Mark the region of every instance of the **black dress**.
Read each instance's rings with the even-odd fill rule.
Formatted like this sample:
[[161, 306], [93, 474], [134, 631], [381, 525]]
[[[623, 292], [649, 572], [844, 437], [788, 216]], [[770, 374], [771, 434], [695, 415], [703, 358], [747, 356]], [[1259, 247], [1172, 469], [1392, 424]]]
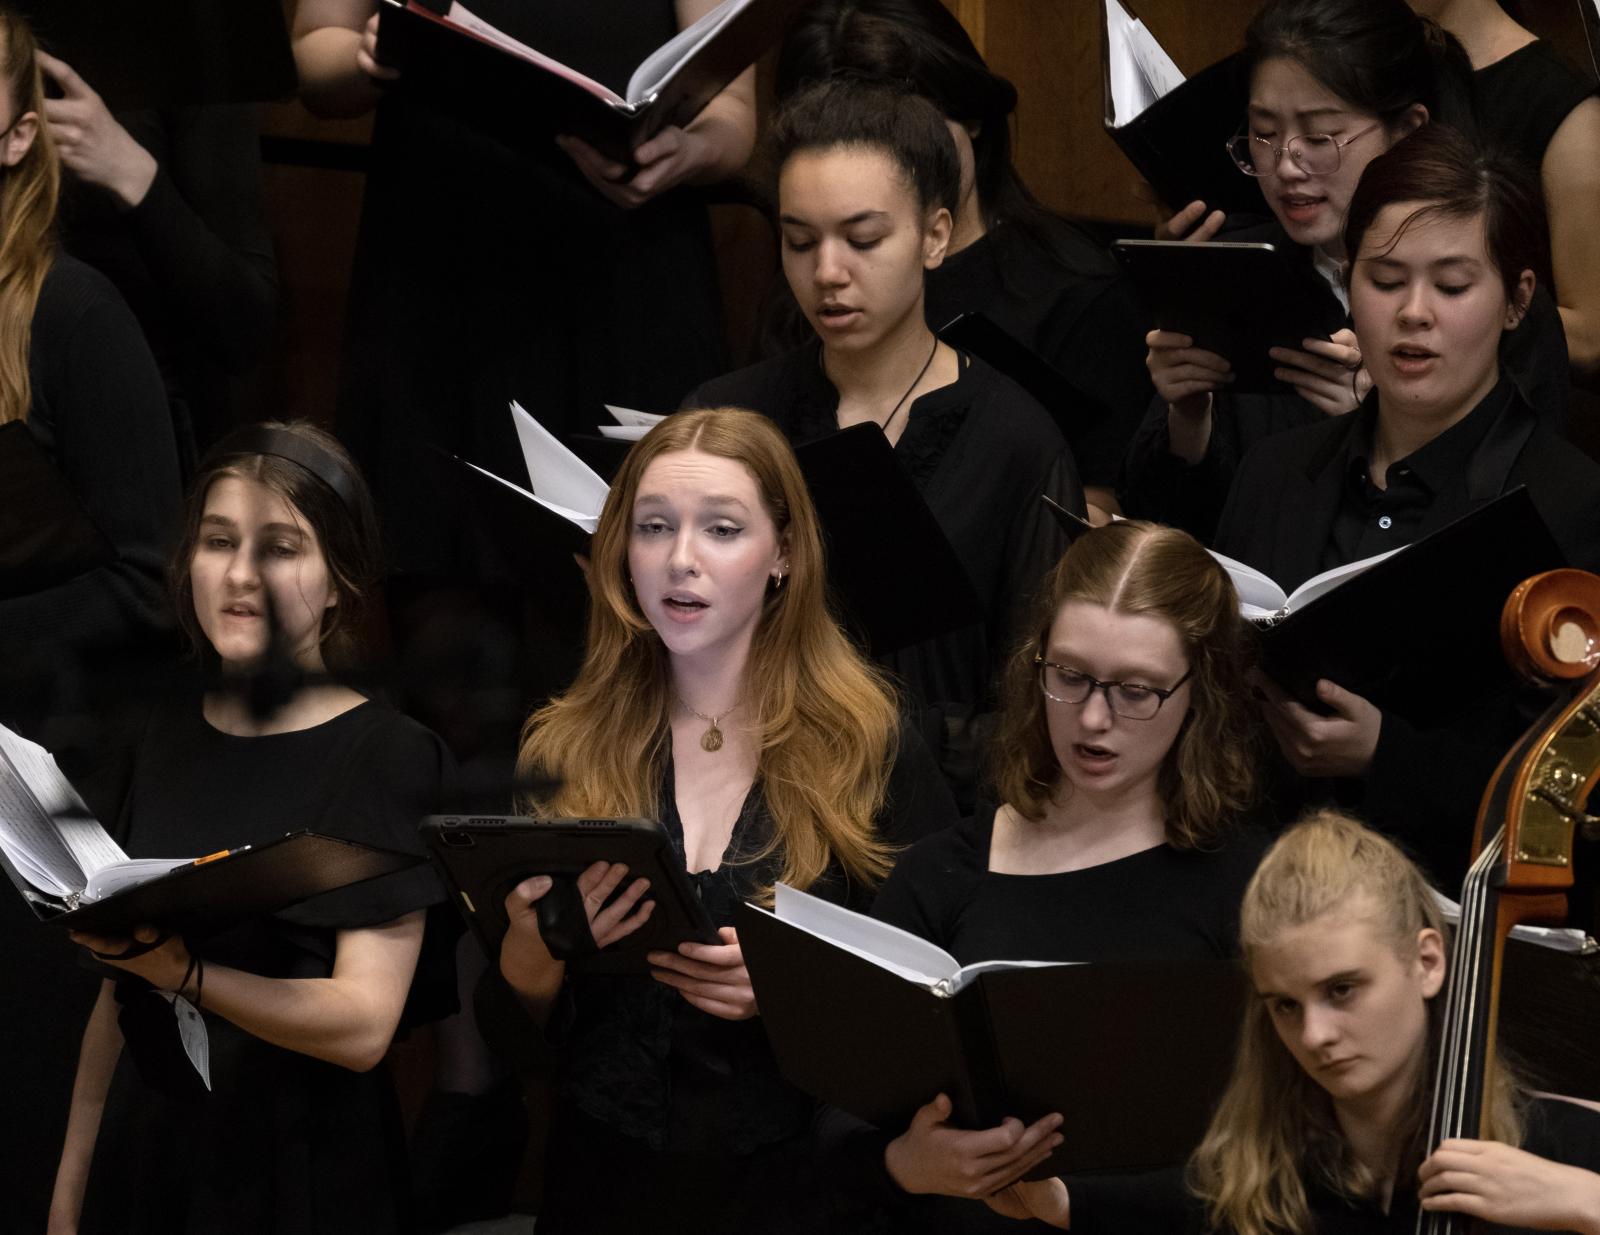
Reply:
[[[545, 1174], [545, 1200], [537, 1221], [542, 1235], [600, 1235], [644, 1230], [702, 1235], [827, 1231], [811, 1149], [813, 1101], [781, 1079], [760, 1018], [732, 1023], [696, 1009], [673, 990], [645, 976], [578, 976], [569, 978], [551, 1015], [545, 1038], [560, 1048], [559, 1078]], [[689, 876], [715, 925], [731, 926], [738, 905], [777, 875], [777, 858], [759, 856], [772, 837], [772, 824], [759, 781], [746, 797], [719, 867]], [[955, 808], [929, 754], [912, 729], [904, 728], [879, 827], [885, 840], [902, 847], [954, 821]], [[863, 911], [871, 894], [833, 869], [809, 891]], [[683, 835], [669, 762], [661, 792], [662, 822], [682, 857]], [[537, 1033], [524, 1019], [522, 1033]]]
[[[116, 984], [126, 1045], [107, 1098], [86, 1200], [82, 1230], [195, 1235], [342, 1235], [409, 1230], [398, 1113], [385, 1068], [358, 1073], [265, 1042], [208, 1013], [212, 1091], [198, 1090], [192, 1072], [173, 1064], [172, 1022], [146, 1019], [166, 1006], [141, 980], [124, 976]], [[244, 739], [213, 730], [192, 700], [158, 711], [145, 738], [122, 820], [129, 856], [193, 856], [306, 828], [399, 850], [419, 852], [416, 823], [437, 806], [450, 765], [437, 737], [378, 703], [365, 702], [325, 723], [297, 732]], [[427, 866], [333, 892], [194, 944], [196, 952], [210, 962], [272, 977], [317, 978], [331, 974], [338, 931], [379, 925], [443, 900], [443, 890]]]
[[[1214, 397], [1212, 431], [1205, 456], [1190, 466], [1171, 452], [1165, 400], [1154, 399], [1129, 448], [1120, 495], [1128, 515], [1178, 526], [1206, 542], [1210, 542], [1241, 459], [1254, 444], [1276, 433], [1327, 421], [1328, 415], [1284, 384], [1281, 393], [1257, 394], [1218, 392]], [[1513, 378], [1543, 422], [1559, 432], [1565, 429], [1570, 394], [1565, 334], [1555, 302], [1546, 288], [1539, 286], [1521, 325], [1502, 336], [1500, 352], [1503, 371]], [[1271, 243], [1311, 263], [1311, 249], [1293, 243], [1276, 220], [1231, 231], [1220, 240]], [[1316, 281], [1326, 292], [1315, 314], [1328, 334], [1352, 324], [1342, 303], [1323, 279]]]
[[1145, 312], [1132, 288], [1102, 244], [1070, 222], [1049, 219], [1044, 236], [1016, 223], [1000, 224], [926, 274], [926, 317], [936, 330], [963, 313], [980, 312], [1040, 356], [1101, 405], [1104, 412], [1069, 441], [1084, 484], [1111, 487], [1117, 483], [1128, 443], [1151, 398], [1151, 382], [1144, 363]]
[[1538, 178], [1550, 140], [1573, 109], [1597, 92], [1594, 82], [1571, 68], [1547, 42], [1539, 39], [1474, 72], [1473, 84], [1482, 135], [1518, 158]]
[[[977, 781], [974, 760], [979, 719], [991, 706], [994, 677], [1017, 632], [1018, 620], [1067, 545], [1065, 535], [1040, 498], [1045, 494], [1070, 510], [1081, 511], [1083, 499], [1073, 456], [1048, 414], [1019, 386], [981, 361], [963, 355], [958, 381], [920, 396], [909, 406], [905, 427], [894, 448], [965, 567], [985, 610], [983, 622], [883, 656], [882, 662], [902, 679], [913, 703], [923, 710], [924, 733], [964, 805]], [[792, 443], [799, 444], [837, 432], [838, 393], [823, 371], [818, 342], [706, 383], [683, 400], [683, 407], [741, 406], [771, 417]]]
[[[441, 481], [426, 447], [435, 444], [514, 480], [525, 472], [507, 407], [514, 398], [556, 434], [602, 420], [605, 402], [643, 408], [670, 407], [684, 390], [726, 368], [719, 295], [704, 200], [694, 190], [676, 189], [631, 212], [602, 199], [555, 145], [520, 152], [396, 94], [379, 104], [354, 272], [337, 425], [374, 487], [394, 565], [401, 572], [481, 579], [506, 575]], [[586, 1], [479, 0], [468, 7], [498, 27], [620, 91], [638, 62], [677, 31], [672, 0], [613, 0], [599, 22]]]
[[[1185, 1192], [1180, 1171], [1128, 1176], [1068, 1179], [1072, 1229], [1078, 1235], [1208, 1235], [1202, 1203]], [[1418, 1204], [1414, 1180], [1399, 1180], [1387, 1213], [1373, 1200], [1346, 1197], [1316, 1179], [1305, 1181], [1308, 1202], [1317, 1235], [1402, 1235], [1417, 1229]], [[1529, 1104], [1522, 1148], [1542, 1158], [1592, 1171], [1600, 1169], [1600, 1114], [1570, 1102], [1540, 1098]], [[1483, 1229], [1496, 1235], [1532, 1235], [1528, 1229], [1486, 1224]]]
[[[1505, 378], [1465, 418], [1389, 469], [1392, 492], [1373, 496], [1364, 472], [1377, 412], [1377, 392], [1357, 412], [1267, 438], [1250, 451], [1240, 466], [1216, 536], [1216, 549], [1269, 575], [1289, 591], [1313, 575], [1361, 555], [1360, 544], [1374, 548], [1372, 525], [1409, 528], [1407, 539], [1423, 537], [1519, 485], [1526, 485], [1531, 499], [1571, 566], [1592, 570], [1600, 566], [1600, 468], [1542, 424], [1510, 380]], [[1459, 886], [1480, 794], [1498, 758], [1544, 706], [1542, 694], [1515, 709], [1497, 684], [1475, 704], [1445, 718], [1429, 714], [1422, 699], [1410, 717], [1386, 710], [1374, 758], [1365, 781], [1299, 786], [1317, 797], [1335, 796], [1375, 825], [1409, 840], [1445, 887]], [[1379, 509], [1384, 501], [1409, 504], [1409, 511]]]
[[[935, 943], [965, 965], [986, 960], [1090, 961], [1217, 960], [1237, 955], [1237, 917], [1243, 893], [1265, 847], [1266, 835], [1249, 828], [1214, 850], [1178, 850], [1166, 844], [1082, 870], [1042, 875], [1002, 874], [988, 869], [996, 808], [987, 803], [977, 815], [914, 846], [897, 865], [875, 901], [872, 915]], [[836, 1164], [841, 1204], [848, 1208], [873, 1202], [888, 1211], [891, 1230], [998, 1234], [1048, 1228], [1000, 1217], [979, 1203], [943, 1197], [909, 1196], [896, 1188], [883, 1166], [883, 1149], [897, 1132], [877, 1130], [834, 1111], [824, 1122], [824, 1140], [830, 1161]]]

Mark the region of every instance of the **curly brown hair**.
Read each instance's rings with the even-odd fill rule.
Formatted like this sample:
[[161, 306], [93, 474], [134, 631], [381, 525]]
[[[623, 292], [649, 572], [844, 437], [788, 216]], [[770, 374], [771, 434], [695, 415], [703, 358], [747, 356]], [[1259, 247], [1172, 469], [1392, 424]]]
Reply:
[[1033, 619], [1006, 665], [1000, 717], [991, 751], [991, 770], [998, 797], [1028, 819], [1041, 819], [1059, 786], [1061, 771], [1050, 736], [1034, 657], [1041, 653], [1055, 616], [1066, 602], [1076, 599], [1121, 613], [1154, 615], [1171, 623], [1179, 634], [1191, 667], [1191, 710], [1159, 772], [1158, 791], [1165, 808], [1168, 843], [1178, 848], [1198, 848], [1216, 842], [1251, 801], [1255, 793], [1258, 733], [1247, 682], [1252, 660], [1252, 641], [1232, 583], [1224, 570], [1194, 538], [1180, 530], [1141, 521], [1120, 521], [1081, 536], [1060, 560], [1036, 604]]

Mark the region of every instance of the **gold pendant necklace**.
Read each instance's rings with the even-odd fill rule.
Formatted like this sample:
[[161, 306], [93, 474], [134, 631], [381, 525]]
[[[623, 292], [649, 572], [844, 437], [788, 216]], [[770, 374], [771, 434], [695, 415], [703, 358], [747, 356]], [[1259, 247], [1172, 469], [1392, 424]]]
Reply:
[[678, 702], [699, 719], [708, 723], [708, 728], [699, 741], [701, 748], [708, 753], [715, 753], [723, 747], [723, 737], [719, 721], [736, 710], [738, 704], [733, 705], [720, 716], [708, 716], [691, 707], [678, 695]]

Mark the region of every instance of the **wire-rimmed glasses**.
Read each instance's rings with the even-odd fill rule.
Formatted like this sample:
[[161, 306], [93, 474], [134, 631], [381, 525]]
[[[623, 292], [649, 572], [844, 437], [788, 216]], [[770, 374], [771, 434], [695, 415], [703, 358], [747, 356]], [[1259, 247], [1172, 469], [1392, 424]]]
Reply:
[[1326, 133], [1313, 133], [1298, 135], [1280, 144], [1242, 132], [1229, 139], [1227, 150], [1237, 167], [1245, 174], [1255, 177], [1274, 176], [1285, 150], [1298, 168], [1307, 175], [1323, 177], [1333, 175], [1341, 166], [1343, 148], [1381, 126], [1381, 120], [1348, 137], [1340, 139]]

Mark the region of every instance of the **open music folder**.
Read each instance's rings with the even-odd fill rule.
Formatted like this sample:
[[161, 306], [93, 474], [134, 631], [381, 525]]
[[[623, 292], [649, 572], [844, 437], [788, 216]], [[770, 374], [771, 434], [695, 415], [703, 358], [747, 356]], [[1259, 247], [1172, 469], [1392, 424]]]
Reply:
[[130, 859], [98, 822], [46, 750], [0, 724], [0, 863], [36, 918], [86, 932], [122, 934], [147, 923], [197, 937], [252, 916], [269, 914], [310, 897], [417, 865], [421, 858], [306, 831], [288, 833], [272, 841], [192, 858]]
[[912, 934], [780, 884], [773, 911], [743, 905], [737, 930], [764, 1024], [785, 1078], [815, 1097], [887, 1130], [904, 1131], [916, 1110], [942, 1092], [950, 1097], [959, 1127], [990, 1128], [1010, 1115], [1029, 1123], [1053, 1111], [1063, 1114], [1062, 1145], [1029, 1176], [1167, 1165], [1180, 1161], [1197, 1145], [1230, 1072], [1245, 987], [1239, 965], [1223, 961], [1088, 964], [992, 961], [963, 967], [943, 950]]
[[[459, 0], [381, 0], [377, 59], [401, 71], [392, 88], [456, 115], [511, 144], [547, 147], [555, 134], [574, 134], [620, 162], [631, 163], [633, 149], [667, 125], [687, 125], [713, 97], [776, 42], [788, 20], [805, 0], [725, 0], [646, 57], [620, 91], [597, 81], [559, 59], [496, 28]], [[595, 21], [609, 20], [597, 7]]]
[[1243, 126], [1249, 90], [1237, 56], [1230, 56], [1187, 79], [1124, 0], [1101, 0], [1103, 122], [1106, 131], [1165, 203], [1175, 211], [1197, 199], [1230, 213], [1265, 214], [1268, 209], [1254, 180], [1239, 171], [1226, 151], [1226, 143]]

